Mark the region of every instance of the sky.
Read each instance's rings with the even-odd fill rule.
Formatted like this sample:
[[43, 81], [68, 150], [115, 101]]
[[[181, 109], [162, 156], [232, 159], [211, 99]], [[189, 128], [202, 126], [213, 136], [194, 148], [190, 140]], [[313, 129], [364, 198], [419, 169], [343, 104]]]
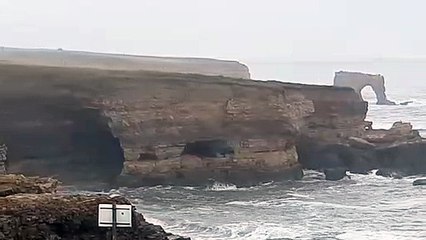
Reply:
[[147, 55], [211, 57], [247, 61], [272, 61], [357, 59], [390, 57], [394, 58], [419, 57], [426, 57], [426, 13], [426, 1], [422, 0], [123, 0], [117, 1], [99, 0], [0, 0], [0, 46], [32, 48], [52, 48]]

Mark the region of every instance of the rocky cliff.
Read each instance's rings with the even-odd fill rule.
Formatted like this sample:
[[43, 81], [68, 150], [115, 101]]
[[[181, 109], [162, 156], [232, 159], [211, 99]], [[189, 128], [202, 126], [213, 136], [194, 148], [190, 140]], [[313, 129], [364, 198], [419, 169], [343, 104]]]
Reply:
[[202, 184], [212, 179], [242, 184], [267, 180], [301, 177], [301, 166], [298, 160], [296, 145], [297, 141], [304, 138], [332, 141], [353, 136], [361, 136], [365, 130], [364, 118], [368, 107], [352, 89], [331, 87], [245, 80], [220, 77], [171, 73], [132, 71], [117, 71], [12, 65], [4, 65], [0, 66], [0, 107], [4, 113], [0, 117], [0, 134], [8, 146], [9, 171], [48, 176], [56, 175], [65, 181], [96, 179], [109, 180], [119, 175], [122, 183], [137, 185], [167, 183]]
[[249, 79], [250, 75], [248, 67], [245, 65], [236, 61], [223, 60], [203, 58], [189, 58], [167, 57], [141, 56], [134, 55], [114, 54], [75, 51], [39, 49], [24, 49], [0, 47], [0, 63], [47, 66], [83, 68], [93, 68], [111, 70], [116, 70], [135, 71], [139, 70], [163, 72], [171, 72], [188, 73]]
[[369, 74], [357, 72], [349, 72], [341, 71], [335, 73], [334, 86], [349, 87], [353, 88], [356, 93], [362, 98], [361, 92], [366, 86], [370, 86], [373, 90], [376, 96], [378, 105], [395, 105], [396, 103], [388, 99], [386, 95], [385, 80], [383, 75], [377, 74]]
[[[130, 201], [120, 196], [110, 197], [106, 195], [75, 195], [64, 192], [55, 194], [58, 181], [53, 179], [29, 178], [19, 175], [7, 175], [5, 176], [0, 176], [0, 239], [8, 240], [17, 239], [34, 240], [57, 239], [69, 240], [80, 239], [87, 239], [96, 240], [111, 239], [110, 228], [102, 228], [98, 227], [98, 204], [126, 204], [131, 205]], [[147, 240], [151, 239], [166, 240], [190, 240], [187, 238], [178, 236], [165, 232], [161, 226], [151, 224], [146, 222], [142, 214], [136, 211], [132, 211], [132, 227], [117, 229], [117, 239], [122, 240], [131, 240], [136, 239]], [[3, 191], [7, 189], [12, 191]]]

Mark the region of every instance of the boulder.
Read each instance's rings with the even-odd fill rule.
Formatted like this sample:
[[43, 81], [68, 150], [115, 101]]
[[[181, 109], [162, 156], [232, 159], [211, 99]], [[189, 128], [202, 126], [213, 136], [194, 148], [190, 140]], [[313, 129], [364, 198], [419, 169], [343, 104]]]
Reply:
[[404, 175], [395, 170], [383, 168], [384, 169], [379, 169], [375, 174], [379, 176], [388, 177], [390, 178], [401, 179], [402, 177]]
[[345, 177], [349, 177], [346, 173], [346, 169], [344, 168], [335, 168], [331, 169], [326, 169], [325, 168], [324, 173], [326, 177], [326, 180], [330, 180], [335, 181], [343, 179]]
[[411, 103], [413, 103], [413, 101], [405, 101], [398, 104], [401, 105], [407, 105]]
[[414, 186], [419, 185], [426, 185], [426, 179], [418, 179], [414, 181], [413, 184]]

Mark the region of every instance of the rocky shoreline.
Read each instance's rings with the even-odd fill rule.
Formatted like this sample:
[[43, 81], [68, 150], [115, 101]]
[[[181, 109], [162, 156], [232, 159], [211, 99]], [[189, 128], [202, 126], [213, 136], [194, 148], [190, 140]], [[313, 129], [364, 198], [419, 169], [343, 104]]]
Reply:
[[[106, 195], [72, 195], [55, 193], [58, 183], [55, 179], [35, 178], [27, 178], [23, 176], [15, 175], [0, 175], [0, 239], [8, 240], [17, 239], [34, 240], [57, 239], [69, 240], [80, 239], [97, 239], [101, 240], [108, 239], [110, 229], [106, 228], [98, 228], [98, 204], [131, 204], [129, 200], [119, 196], [115, 197], [111, 197]], [[189, 238], [182, 237], [165, 232], [161, 226], [151, 224], [146, 222], [142, 214], [135, 211], [133, 213], [133, 223], [131, 228], [118, 228], [117, 237], [118, 240], [132, 240], [136, 239], [151, 240], [155, 239], [162, 240], [189, 240]]]

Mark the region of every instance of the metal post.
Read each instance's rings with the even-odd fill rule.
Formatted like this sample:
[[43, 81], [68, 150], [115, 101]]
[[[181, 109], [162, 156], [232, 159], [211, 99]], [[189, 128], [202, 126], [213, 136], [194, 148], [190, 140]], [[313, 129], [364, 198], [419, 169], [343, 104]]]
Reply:
[[112, 205], [112, 240], [116, 240], [117, 238], [117, 228], [116, 230], [117, 226], [115, 225], [117, 225], [117, 221], [116, 214], [117, 214], [116, 209], [116, 205], [114, 202]]

